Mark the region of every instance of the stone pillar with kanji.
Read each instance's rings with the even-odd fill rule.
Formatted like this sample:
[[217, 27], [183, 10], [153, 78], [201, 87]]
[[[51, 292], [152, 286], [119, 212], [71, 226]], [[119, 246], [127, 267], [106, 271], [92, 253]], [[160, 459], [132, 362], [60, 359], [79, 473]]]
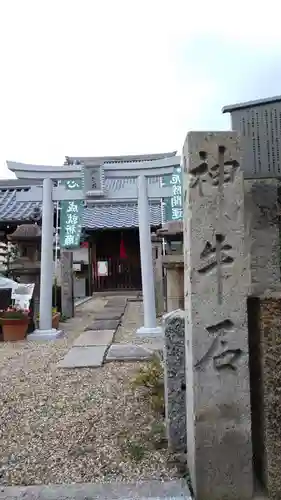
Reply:
[[241, 165], [240, 139], [235, 132], [190, 132], [187, 137], [183, 150], [184, 182], [184, 235], [186, 338], [187, 418], [187, 452], [192, 485], [197, 499], [247, 499], [252, 497], [253, 489], [250, 389], [247, 316], [247, 296], [250, 284], [249, 255], [244, 222], [244, 186]]

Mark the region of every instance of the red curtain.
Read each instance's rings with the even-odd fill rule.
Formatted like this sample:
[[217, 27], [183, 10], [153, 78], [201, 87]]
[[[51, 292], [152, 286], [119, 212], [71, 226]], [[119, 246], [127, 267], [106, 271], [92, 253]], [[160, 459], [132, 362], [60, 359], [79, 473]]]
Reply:
[[127, 257], [127, 255], [123, 239], [122, 235], [121, 237], [120, 246], [120, 259], [126, 259]]

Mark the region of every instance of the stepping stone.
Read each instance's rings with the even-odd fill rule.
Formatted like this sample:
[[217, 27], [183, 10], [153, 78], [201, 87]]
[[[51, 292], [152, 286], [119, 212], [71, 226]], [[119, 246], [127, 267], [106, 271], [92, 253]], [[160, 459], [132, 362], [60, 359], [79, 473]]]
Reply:
[[75, 346], [79, 347], [84, 346], [103, 346], [111, 344], [114, 336], [115, 330], [106, 330], [98, 331], [87, 330], [78, 337], [75, 341], [73, 345], [75, 348]]
[[158, 342], [155, 338], [150, 344], [150, 342], [145, 344], [144, 347], [149, 350], [152, 351], [163, 351], [164, 347], [164, 339], [159, 339], [159, 341]]
[[95, 314], [95, 319], [97, 320], [101, 320], [112, 319], [112, 320], [116, 319], [120, 319], [124, 312], [116, 309], [109, 309], [109, 308]]
[[113, 310], [115, 310], [116, 313], [124, 314], [125, 308], [126, 307], [121, 308], [120, 306], [116, 306], [112, 305], [114, 306], [110, 305], [112, 306], [104, 306], [104, 307], [103, 311], [99, 311], [99, 313], [108, 311]]
[[99, 320], [95, 321], [89, 325], [85, 328], [85, 331], [90, 330], [116, 330], [120, 323], [120, 319], [107, 319], [103, 320]]
[[[125, 305], [124, 307], [117, 306], [115, 305], [111, 305], [109, 306], [105, 305], [103, 310], [102, 312], [105, 311], [103, 312], [110, 310], [116, 310], [114, 311], [121, 313], [119, 314], [124, 314], [125, 309]], [[100, 312], [102, 311], [98, 311]]]
[[103, 310], [98, 311], [99, 314], [105, 313], [109, 313], [111, 312], [122, 315], [123, 313], [124, 315], [125, 308], [123, 307], [117, 306], [113, 307], [109, 307], [105, 306]]
[[61, 368], [74, 368], [93, 367], [93, 368], [102, 366], [107, 346], [97, 346], [93, 347], [73, 347], [60, 362], [58, 366]]
[[109, 299], [105, 307], [113, 307], [111, 308], [118, 307], [123, 307], [125, 308], [127, 300], [123, 298], [116, 297], [116, 298]]
[[112, 344], [109, 349], [106, 358], [106, 362], [113, 361], [135, 361], [150, 360], [154, 353], [139, 345], [131, 344]]
[[50, 485], [16, 486], [1, 486], [1, 499], [11, 500], [14, 499], [22, 499], [52, 500], [56, 499], [73, 500], [91, 499], [124, 500], [124, 499], [131, 500], [141, 499], [146, 500], [191, 500], [191, 495], [185, 480], [174, 479], [169, 481], [153, 480], [133, 482], [128, 483], [119, 481], [113, 481], [109, 483], [85, 483]]

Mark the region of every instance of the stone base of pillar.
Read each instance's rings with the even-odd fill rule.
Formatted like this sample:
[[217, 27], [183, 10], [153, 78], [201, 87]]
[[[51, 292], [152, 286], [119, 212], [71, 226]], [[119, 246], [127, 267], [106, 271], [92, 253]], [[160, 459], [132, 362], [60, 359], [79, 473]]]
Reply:
[[153, 327], [143, 327], [145, 326], [141, 327], [137, 330], [136, 335], [142, 337], [162, 337], [163, 335], [163, 330], [161, 326]]
[[48, 330], [43, 330], [37, 329], [32, 333], [27, 336], [27, 340], [32, 340], [36, 341], [40, 340], [44, 341], [49, 340], [54, 340], [62, 337], [64, 332], [61, 330], [52, 329]]

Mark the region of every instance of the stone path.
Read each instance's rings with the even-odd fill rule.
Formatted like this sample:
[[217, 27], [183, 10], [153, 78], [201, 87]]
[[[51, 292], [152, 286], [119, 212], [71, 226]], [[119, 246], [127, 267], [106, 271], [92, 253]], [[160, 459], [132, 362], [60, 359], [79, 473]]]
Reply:
[[138, 345], [132, 344], [112, 344], [109, 348], [106, 358], [106, 362], [113, 361], [139, 361], [143, 360], [144, 361], [148, 360], [152, 357], [153, 351], [149, 348]]
[[168, 482], [154, 481], [148, 481], [137, 484], [131, 484], [119, 482], [107, 483], [101, 484], [97, 483], [87, 484], [38, 486], [22, 487], [8, 487], [0, 489], [0, 500], [90, 500], [94, 499], [99, 500], [160, 500], [181, 500], [186, 499], [191, 500], [191, 496], [187, 484], [182, 480], [173, 480]]
[[143, 325], [143, 304], [141, 300], [137, 301], [129, 301], [122, 321], [117, 330], [114, 336], [114, 344], [112, 344], [107, 353], [106, 362], [113, 361], [132, 361], [136, 360], [141, 361], [145, 361], [151, 358], [155, 352], [160, 353], [163, 351], [163, 338], [147, 337], [140, 336], [136, 333], [139, 327]]
[[[96, 368], [102, 366], [104, 362], [121, 361], [145, 361], [150, 360], [154, 353], [162, 350], [163, 346], [163, 339], [135, 338], [133, 331], [136, 331], [143, 319], [141, 313], [142, 302], [128, 302], [128, 298], [119, 296], [112, 296], [107, 299], [104, 308], [95, 313], [94, 320], [84, 328], [84, 332], [76, 339], [71, 349], [61, 361], [58, 366], [66, 369], [86, 367]], [[127, 337], [124, 342], [118, 342], [119, 330], [129, 330], [131, 334], [131, 343]]]
[[87, 302], [90, 300], [92, 300], [92, 297], [85, 297], [81, 298], [76, 298], [74, 301], [74, 306], [77, 307], [78, 307]]
[[[115, 342], [124, 344], [126, 343], [130, 343], [138, 345], [162, 345], [163, 343], [161, 338], [150, 337], [139, 335], [137, 334], [137, 330], [144, 324], [144, 320], [143, 305], [142, 301], [129, 301], [126, 310], [124, 320], [117, 330], [115, 337]], [[161, 325], [161, 319], [158, 319], [158, 325]]]
[[90, 346], [90, 347], [102, 345], [108, 345], [112, 343], [113, 338], [115, 331], [113, 330], [101, 330], [103, 331], [97, 330], [95, 331], [91, 330], [87, 330], [79, 336], [76, 340], [73, 345], [75, 347], [85, 347]]
[[76, 339], [71, 349], [61, 361], [58, 366], [61, 368], [73, 368], [90, 367], [95, 368], [102, 365], [108, 349], [113, 339], [114, 334], [120, 323], [125, 310], [127, 301], [126, 297], [121, 297], [117, 296], [108, 298], [103, 310], [96, 313], [94, 321], [86, 326], [83, 333]]

